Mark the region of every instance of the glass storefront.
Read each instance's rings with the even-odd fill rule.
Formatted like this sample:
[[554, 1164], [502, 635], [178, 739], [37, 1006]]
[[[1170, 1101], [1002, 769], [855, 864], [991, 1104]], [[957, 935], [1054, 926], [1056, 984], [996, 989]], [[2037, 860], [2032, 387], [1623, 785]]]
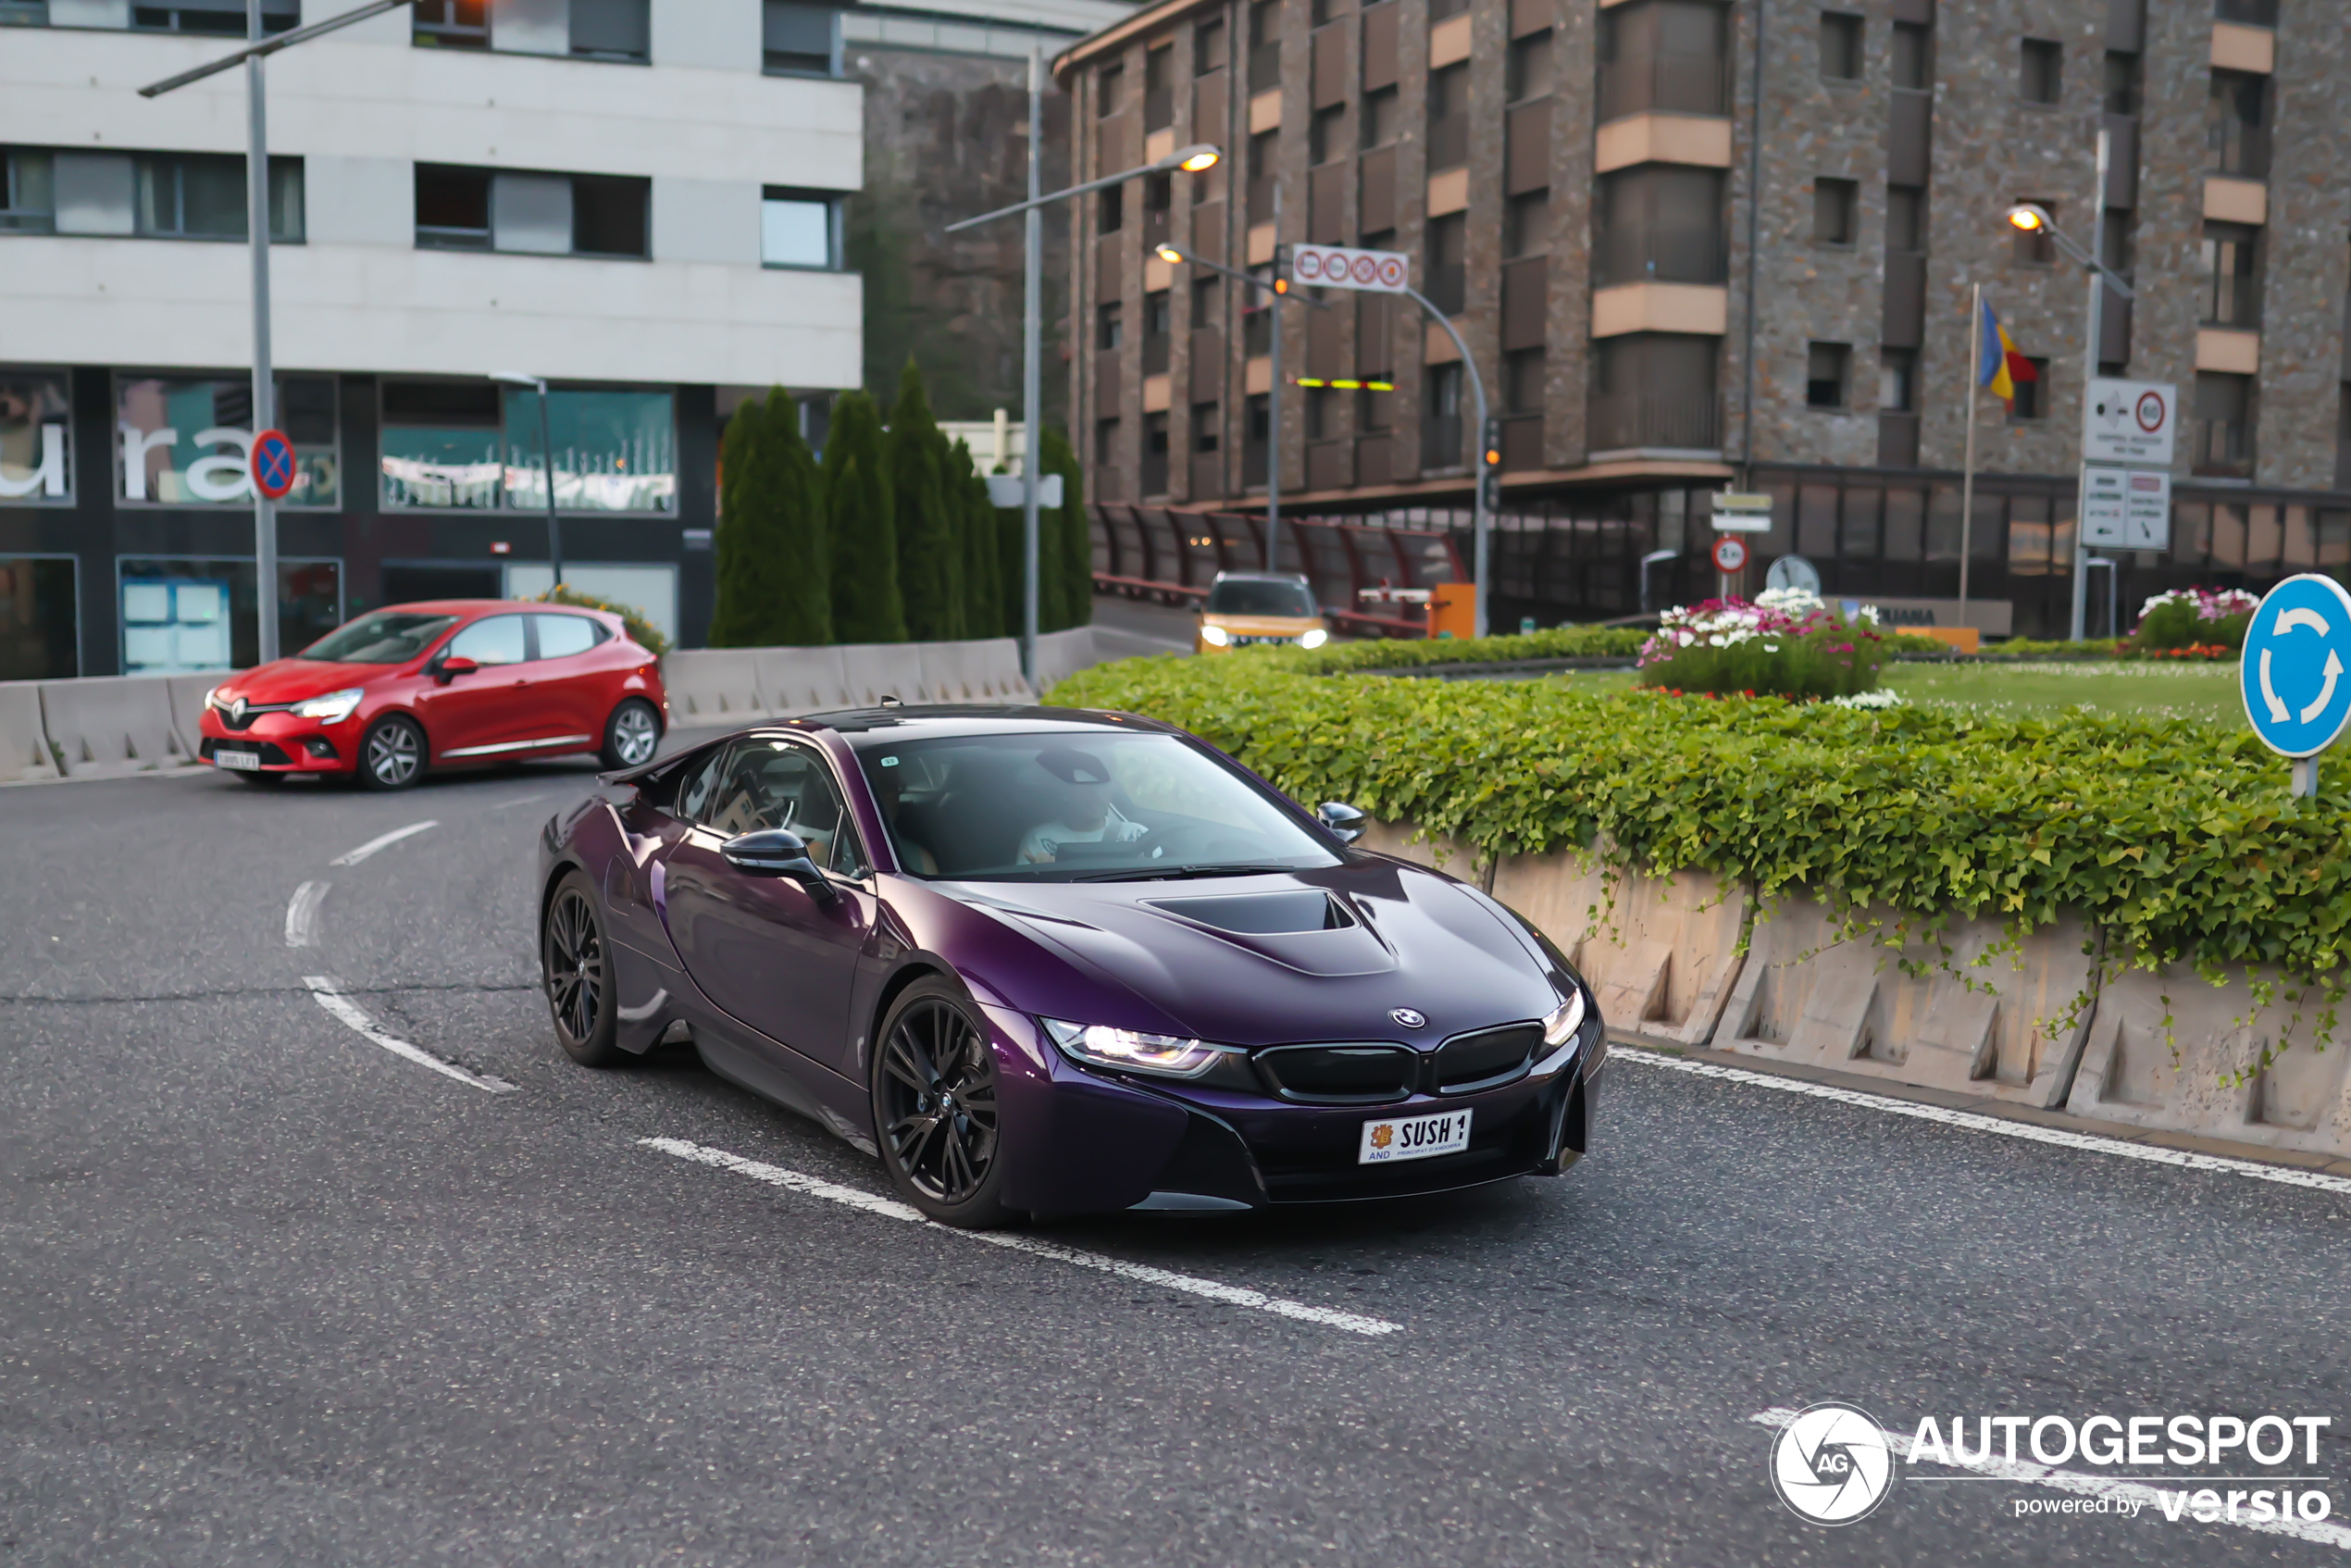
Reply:
[[[538, 393], [487, 382], [392, 380], [383, 385], [380, 464], [383, 504], [388, 507], [532, 512], [545, 509], [546, 481]], [[553, 443], [556, 505], [565, 512], [674, 514], [677, 504], [675, 399], [669, 391], [557, 389], [550, 392], [547, 420]]]
[[0, 680], [68, 679], [80, 673], [78, 622], [77, 562], [69, 556], [0, 556]]
[[0, 370], [0, 501], [37, 503], [70, 502], [72, 498], [68, 381], [65, 372], [30, 372]]
[[[118, 442], [117, 495], [123, 502], [189, 505], [251, 506], [255, 496], [247, 466], [253, 435], [251, 379], [125, 375], [116, 377]], [[333, 508], [341, 504], [334, 382], [331, 377], [287, 377], [277, 381], [278, 424], [294, 442], [298, 462], [293, 489], [280, 504], [295, 508]]]
[[[250, 666], [258, 661], [256, 573], [250, 557], [122, 557], [118, 561], [122, 668], [124, 674], [168, 674]], [[335, 560], [292, 560], [279, 564], [280, 646], [288, 655], [330, 631], [342, 621], [341, 563]]]

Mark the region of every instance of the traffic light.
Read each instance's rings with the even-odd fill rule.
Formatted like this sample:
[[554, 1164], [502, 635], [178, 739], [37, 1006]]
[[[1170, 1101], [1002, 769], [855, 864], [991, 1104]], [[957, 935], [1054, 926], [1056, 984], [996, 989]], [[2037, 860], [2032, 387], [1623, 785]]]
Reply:
[[1273, 264], [1272, 292], [1277, 295], [1286, 295], [1290, 290], [1290, 248], [1287, 243], [1276, 247]]
[[1501, 499], [1501, 462], [1499, 421], [1488, 417], [1482, 431], [1477, 466], [1479, 495], [1482, 505], [1489, 513], [1499, 512]]

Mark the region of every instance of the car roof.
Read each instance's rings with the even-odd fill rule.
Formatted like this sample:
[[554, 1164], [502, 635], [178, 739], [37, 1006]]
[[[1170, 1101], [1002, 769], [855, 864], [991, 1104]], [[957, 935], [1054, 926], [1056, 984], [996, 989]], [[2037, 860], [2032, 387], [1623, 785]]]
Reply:
[[371, 613], [402, 612], [443, 615], [475, 615], [496, 611], [568, 612], [591, 615], [601, 613], [590, 607], [541, 602], [483, 599], [441, 599], [385, 604]]
[[1244, 580], [1275, 581], [1309, 585], [1309, 580], [1305, 574], [1260, 570], [1219, 571], [1213, 582]]

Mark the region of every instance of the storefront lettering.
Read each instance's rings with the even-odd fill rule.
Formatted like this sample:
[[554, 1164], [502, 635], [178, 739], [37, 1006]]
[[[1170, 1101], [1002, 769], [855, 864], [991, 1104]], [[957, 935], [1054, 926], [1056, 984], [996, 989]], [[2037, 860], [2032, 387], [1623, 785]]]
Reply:
[[[252, 435], [251, 431], [217, 426], [197, 431], [195, 439], [199, 446], [232, 445], [234, 454], [216, 453], [194, 460], [184, 472], [184, 483], [192, 495], [207, 502], [230, 502], [252, 499], [253, 492], [248, 466]], [[122, 470], [126, 501], [148, 500], [146, 455], [155, 448], [171, 449], [180, 438], [174, 427], [144, 431], [129, 422], [118, 424], [122, 444]]]
[[41, 460], [21, 479], [11, 479], [4, 469], [0, 469], [0, 499], [21, 499], [39, 493], [46, 497], [62, 498], [68, 494], [65, 429], [62, 424], [45, 424], [41, 427]]

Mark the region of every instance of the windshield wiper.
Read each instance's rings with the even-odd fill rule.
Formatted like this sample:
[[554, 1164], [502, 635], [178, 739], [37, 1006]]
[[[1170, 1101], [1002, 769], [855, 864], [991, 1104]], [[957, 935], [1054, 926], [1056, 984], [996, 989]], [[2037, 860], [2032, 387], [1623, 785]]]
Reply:
[[1305, 868], [1287, 865], [1270, 864], [1231, 863], [1161, 867], [1137, 867], [1092, 874], [1068, 878], [1073, 881], [1105, 882], [1172, 879], [1286, 873]]

